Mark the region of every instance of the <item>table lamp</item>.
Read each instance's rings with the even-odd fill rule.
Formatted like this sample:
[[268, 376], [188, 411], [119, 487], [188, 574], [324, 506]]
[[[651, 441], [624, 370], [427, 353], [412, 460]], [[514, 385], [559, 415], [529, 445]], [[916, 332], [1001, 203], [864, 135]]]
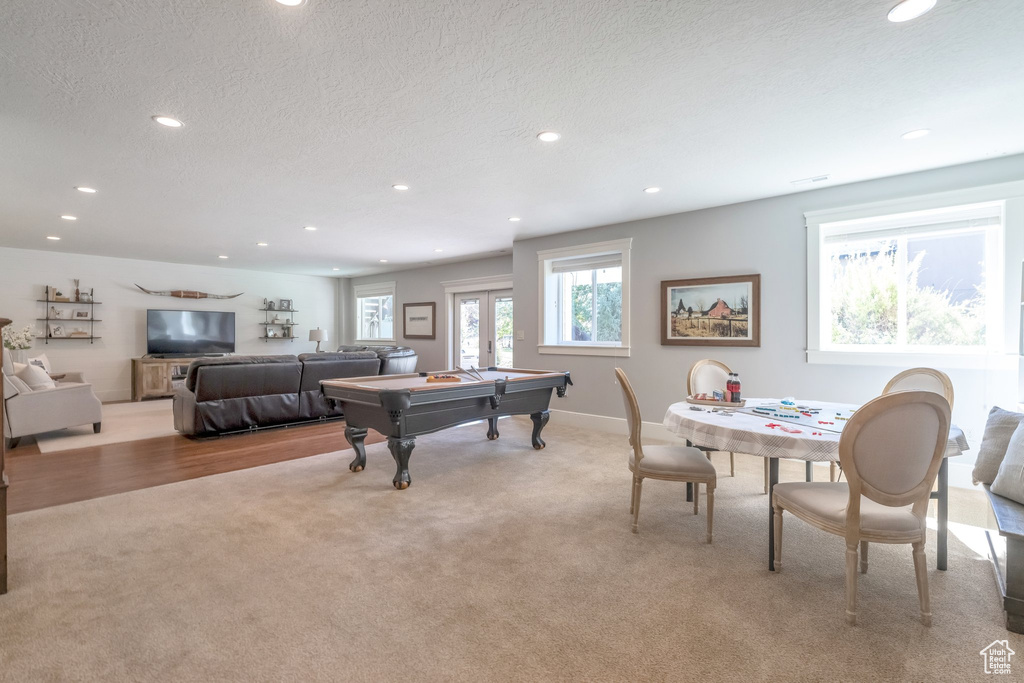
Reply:
[[321, 353], [320, 343], [323, 342], [328, 341], [327, 331], [319, 328], [309, 330], [309, 341], [315, 341], [317, 344], [316, 349], [316, 353]]

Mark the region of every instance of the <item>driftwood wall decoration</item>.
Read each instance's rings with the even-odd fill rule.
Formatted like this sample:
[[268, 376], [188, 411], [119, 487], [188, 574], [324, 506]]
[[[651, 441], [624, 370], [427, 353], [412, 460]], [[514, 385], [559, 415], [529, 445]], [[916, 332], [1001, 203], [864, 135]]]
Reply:
[[159, 296], [168, 296], [185, 299], [232, 299], [242, 295], [245, 292], [231, 295], [220, 295], [191, 290], [173, 290], [153, 291], [142, 287], [136, 283], [135, 286], [147, 294]]

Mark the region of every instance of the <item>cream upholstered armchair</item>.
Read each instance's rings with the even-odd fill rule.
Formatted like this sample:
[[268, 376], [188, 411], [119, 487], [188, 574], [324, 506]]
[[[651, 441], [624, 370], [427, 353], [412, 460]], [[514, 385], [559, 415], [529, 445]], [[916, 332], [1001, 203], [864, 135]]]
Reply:
[[2, 369], [4, 388], [4, 435], [8, 448], [17, 447], [21, 437], [91, 423], [96, 434], [101, 431], [102, 411], [101, 403], [94, 393], [91, 384], [85, 382], [81, 373], [66, 373], [62, 379], [51, 387], [33, 388], [17, 376], [16, 364], [12, 362], [9, 354], [4, 354]]
[[868, 572], [868, 542], [912, 545], [922, 621], [926, 626], [931, 623], [925, 550], [926, 532], [925, 518], [931, 489], [943, 457], [950, 428], [950, 408], [944, 396], [928, 391], [911, 391], [884, 395], [867, 403], [850, 418], [841, 436], [839, 446], [840, 461], [849, 483], [799, 482], [777, 484], [773, 490], [775, 565], [776, 572], [781, 570], [783, 513], [787, 511], [815, 527], [846, 538], [846, 619], [849, 624], [856, 624], [857, 566], [859, 546], [861, 574]]
[[633, 532], [638, 532], [638, 521], [643, 479], [647, 478], [693, 483], [693, 504], [694, 514], [698, 514], [699, 496], [699, 484], [705, 484], [707, 495], [707, 544], [712, 542], [714, 495], [716, 484], [716, 470], [700, 450], [691, 447], [675, 446], [643, 446], [641, 440], [642, 420], [636, 396], [623, 370], [616, 367], [615, 373], [622, 389], [626, 412], [631, 450], [629, 457], [629, 468], [633, 475], [633, 481], [630, 505], [630, 512], [633, 516]]

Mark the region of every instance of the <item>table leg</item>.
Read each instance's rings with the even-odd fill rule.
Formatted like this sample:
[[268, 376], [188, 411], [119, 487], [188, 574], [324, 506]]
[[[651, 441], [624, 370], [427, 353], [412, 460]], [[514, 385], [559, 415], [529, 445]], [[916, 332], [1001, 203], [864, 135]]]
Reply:
[[813, 469], [811, 461], [805, 461], [805, 478], [806, 482], [813, 482]]
[[947, 567], [948, 506], [948, 459], [944, 457], [938, 473], [937, 510], [937, 569], [945, 571]]
[[769, 540], [768, 544], [769, 554], [769, 571], [775, 571], [775, 565], [774, 528], [774, 510], [772, 504], [774, 486], [778, 483], [779, 473], [779, 458], [769, 458], [769, 492], [768, 499], [769, 503], [768, 507], [769, 515], [768, 519], [769, 525]]
[[366, 467], [366, 455], [364, 441], [368, 433], [368, 429], [349, 426], [347, 425], [345, 429], [345, 438], [353, 448], [356, 454], [355, 459], [349, 464], [349, 469], [354, 472], [360, 472]]
[[532, 413], [530, 417], [533, 422], [532, 443], [533, 447], [538, 450], [543, 449], [547, 444], [541, 439], [541, 433], [544, 427], [548, 422], [550, 415], [548, 410]]
[[415, 445], [415, 437], [400, 438], [388, 437], [388, 447], [397, 465], [396, 475], [393, 480], [394, 487], [400, 490], [408, 488], [411, 483], [411, 479], [408, 468], [409, 459], [412, 451]]
[[487, 418], [488, 422], [488, 426], [487, 437], [490, 440], [495, 440], [499, 437], [498, 424], [498, 417], [493, 417], [491, 418]]
[[[686, 482], [686, 502], [693, 502], [693, 497], [694, 491], [692, 482]], [[693, 447], [691, 440], [686, 440], [686, 447]]]

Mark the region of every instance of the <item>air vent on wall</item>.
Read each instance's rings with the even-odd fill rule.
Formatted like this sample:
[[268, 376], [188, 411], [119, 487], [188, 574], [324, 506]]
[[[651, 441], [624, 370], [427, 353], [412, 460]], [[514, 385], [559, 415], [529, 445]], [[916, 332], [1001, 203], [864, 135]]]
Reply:
[[801, 179], [791, 181], [791, 185], [797, 186], [820, 183], [826, 181], [830, 179], [830, 175], [826, 174], [817, 176]]

